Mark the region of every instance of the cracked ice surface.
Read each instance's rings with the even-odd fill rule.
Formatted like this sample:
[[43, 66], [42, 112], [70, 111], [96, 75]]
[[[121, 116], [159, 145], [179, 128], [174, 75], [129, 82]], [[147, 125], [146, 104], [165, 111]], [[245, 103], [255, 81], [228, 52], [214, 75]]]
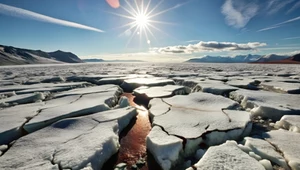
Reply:
[[214, 146], [209, 148], [200, 161], [196, 163], [193, 167], [194, 168], [189, 168], [186, 170], [214, 170], [218, 169], [229, 170], [239, 170], [243, 169], [252, 170], [265, 170], [264, 166], [256, 160], [245, 153], [241, 150], [239, 148], [235, 142], [227, 141], [226, 143], [218, 146]]
[[261, 86], [266, 89], [269, 90], [277, 91], [286, 93], [295, 94], [299, 94], [300, 92], [300, 82], [291, 83], [276, 81], [273, 81], [269, 82], [265, 82], [261, 83]]
[[124, 81], [121, 86], [124, 89], [128, 91], [134, 90], [134, 89], [139, 87], [142, 86], [160, 86], [169, 85], [173, 85], [176, 83], [173, 80], [164, 78], [156, 77], [149, 77], [145, 78], [135, 78], [124, 80]]
[[183, 151], [183, 143], [182, 145], [183, 140], [177, 137], [169, 135], [165, 132], [159, 127], [155, 125], [147, 137], [147, 147], [150, 152], [154, 155], [156, 160], [162, 168], [164, 170], [172, 169], [171, 168], [174, 163], [175, 165]]
[[36, 115], [38, 110], [44, 106], [44, 103], [40, 102], [42, 103], [37, 103], [20, 105], [13, 107], [0, 110], [0, 145], [3, 144], [7, 144], [16, 139], [22, 136], [22, 125], [26, 123], [27, 119], [29, 119], [35, 116]]
[[[207, 93], [197, 92], [198, 93], [193, 93], [186, 96], [177, 96], [165, 99], [155, 99], [151, 100], [149, 105], [151, 114], [153, 117], [153, 123], [154, 127], [147, 138], [147, 147], [154, 157], [161, 165], [165, 169], [176, 166], [177, 163], [181, 161], [180, 159], [195, 153], [201, 143], [204, 143], [209, 146], [219, 144], [229, 139], [236, 140], [250, 133], [249, 128], [251, 129], [250, 116], [248, 112], [228, 109], [234, 109], [237, 105], [237, 103], [229, 99], [220, 96]], [[180, 155], [174, 158], [174, 154], [179, 155], [179, 151], [172, 142], [176, 141], [180, 141], [180, 137], [185, 139], [185, 146]], [[161, 127], [165, 132], [160, 131], [160, 134], [164, 134], [164, 139], [168, 141], [167, 139], [170, 138], [170, 143], [168, 144], [164, 143], [164, 141], [158, 141], [154, 134], [157, 134], [157, 126]], [[157, 148], [164, 150], [166, 147], [170, 151], [163, 153], [164, 157], [162, 158], [160, 153]]]
[[242, 103], [240, 104], [246, 109], [251, 109], [251, 115], [254, 116], [260, 116], [265, 118], [269, 118], [275, 120], [279, 120], [283, 115], [292, 114], [299, 114], [300, 112], [300, 108], [299, 103], [300, 99], [300, 95], [286, 94], [281, 94], [272, 92], [262, 91], [239, 90], [230, 93], [230, 98]]
[[173, 85], [168, 85], [164, 86], [160, 86], [152, 87], [142, 86], [134, 90], [134, 94], [138, 96], [139, 95], [146, 95], [148, 99], [149, 98], [156, 98], [169, 97], [173, 95], [178, 95], [182, 94], [182, 95], [191, 93], [190, 92], [190, 89], [183, 86]]
[[39, 100], [44, 100], [45, 98], [43, 94], [41, 93], [33, 93], [31, 94], [15, 95], [7, 98], [1, 99], [0, 100], [0, 107], [3, 106], [8, 106], [12, 104], [22, 104], [31, 103], [35, 102]]
[[298, 115], [285, 115], [279, 120], [281, 121], [277, 121], [276, 124], [277, 127], [285, 129], [291, 131], [300, 133], [300, 116]]
[[[59, 120], [70, 117], [81, 116], [98, 112], [102, 111], [109, 110], [118, 103], [119, 96], [121, 95], [122, 91], [120, 88], [115, 88], [110, 91], [106, 91], [97, 93], [97, 92], [90, 94], [89, 93], [85, 94], [83, 92], [89, 92], [94, 91], [87, 87], [87, 89], [81, 89], [75, 92], [75, 94], [79, 93], [83, 93], [82, 95], [77, 95], [77, 100], [73, 101], [69, 100], [68, 96], [57, 99], [60, 100], [64, 100], [65, 98], [67, 104], [43, 109], [34, 117], [27, 123], [26, 123], [24, 127], [27, 132], [32, 132], [47, 126]], [[73, 95], [73, 89], [71, 93]]]
[[44, 83], [28, 85], [18, 85], [6, 86], [0, 87], [0, 92], [17, 91], [33, 89], [47, 88], [62, 87], [81, 87], [89, 84], [86, 82], [69, 82], [67, 83], [56, 83], [58, 84], [50, 83]]
[[212, 131], [216, 130], [223, 131], [239, 128], [244, 128], [250, 120], [247, 112], [242, 111], [230, 110], [226, 110], [222, 111], [222, 109], [231, 109], [235, 107], [237, 103], [229, 99], [219, 96], [206, 93], [197, 92], [199, 93], [193, 93], [187, 96], [177, 96], [163, 100], [170, 106], [170, 111], [165, 114], [158, 116], [154, 117], [153, 124], [161, 126], [170, 134], [181, 136], [185, 138], [195, 138], [199, 137], [204, 133], [208, 131]]
[[253, 152], [261, 157], [261, 158], [269, 160], [272, 162], [277, 164], [286, 169], [289, 169], [285, 160], [279, 153], [275, 151], [277, 149], [268, 142], [264, 140], [249, 137], [245, 137], [245, 146], [246, 146], [252, 149]]
[[136, 116], [137, 112], [131, 108], [124, 108], [98, 113], [83, 117], [64, 119], [36, 132], [23, 137], [17, 140], [13, 145], [0, 159], [0, 169], [12, 170], [15, 169], [38, 169], [59, 169], [58, 165], [64, 169], [81, 169], [89, 166], [92, 169], [101, 169], [102, 165], [115, 153], [116, 153], [119, 147], [118, 136], [120, 131], [129, 124], [130, 120]]
[[278, 149], [282, 153], [284, 157], [287, 161], [292, 170], [299, 170], [300, 168], [300, 147], [299, 143], [300, 137], [300, 133], [296, 133], [280, 129], [281, 130], [277, 130], [271, 131], [266, 133], [265, 138], [265, 139]]
[[102, 86], [98, 86], [83, 88], [78, 88], [67, 91], [62, 92], [54, 95], [55, 98], [67, 96], [74, 95], [81, 95], [95, 93], [100, 93], [114, 91], [119, 94], [123, 92], [122, 91], [119, 87], [120, 86], [112, 85], [100, 85]]
[[[118, 133], [115, 128], [117, 123], [119, 130], [126, 126], [132, 118], [114, 110], [120, 106], [113, 107], [116, 103], [118, 97], [115, 87], [106, 88], [113, 85], [75, 89], [74, 88], [96, 85], [115, 84], [132, 90], [148, 83], [148, 87], [171, 85], [177, 84], [194, 89], [194, 92], [200, 90], [204, 92], [227, 96], [228, 92], [242, 88], [269, 90], [272, 92], [258, 91], [249, 91], [248, 101], [280, 110], [280, 114], [290, 114], [293, 109], [299, 113], [299, 98], [288, 95], [282, 98], [282, 92], [299, 88], [300, 67], [296, 65], [219, 64], [183, 63], [177, 64], [155, 63], [100, 63], [94, 64], [58, 65], [43, 65], [0, 67], [0, 99], [7, 99], [15, 95], [28, 94], [36, 92], [47, 92], [48, 96], [43, 102], [30, 104], [23, 104], [0, 110], [0, 142], [6, 136], [5, 146], [0, 144], [0, 153], [5, 153], [0, 160], [0, 169], [52, 169], [101, 169], [100, 164], [115, 151]], [[183, 97], [175, 96], [176, 100], [155, 98], [151, 100], [149, 105], [152, 118], [161, 125], [153, 124], [153, 128], [147, 139], [149, 149], [159, 164], [165, 169], [173, 168], [180, 169], [176, 164], [191, 164], [181, 159], [191, 160], [197, 150], [197, 161], [204, 153], [202, 146], [207, 147], [225, 142], [228, 139], [236, 139], [248, 134], [251, 129], [251, 125], [248, 112], [234, 111], [238, 108], [222, 109], [237, 104], [225, 98], [208, 97], [209, 99]], [[250, 154], [237, 159], [245, 160], [245, 166], [237, 162], [237, 167], [244, 166], [238, 169], [245, 169], [254, 162], [248, 162], [249, 155], [254, 157], [267, 167], [270, 167], [270, 163], [263, 154], [279, 157], [265, 141], [251, 141], [252, 148], [240, 145]], [[37, 129], [47, 126], [24, 137], [23, 125], [37, 121]], [[100, 99], [98, 104], [110, 111], [87, 115], [96, 104], [96, 99]], [[295, 118], [287, 119], [283, 116], [284, 125], [280, 128], [296, 127]], [[283, 88], [279, 90], [269, 88], [264, 88], [258, 83]], [[287, 137], [283, 137], [290, 146], [296, 145], [297, 141], [291, 140]], [[128, 106], [128, 101], [124, 98], [119, 99], [119, 105]], [[111, 93], [109, 100], [101, 99], [99, 95]], [[234, 161], [235, 157], [231, 160], [225, 159], [228, 154], [220, 154], [224, 156], [219, 162]], [[84, 118], [66, 118], [85, 114]], [[263, 108], [266, 113], [277, 114], [273, 110], [269, 111]], [[12, 145], [6, 145], [16, 139], [16, 143]], [[102, 145], [112, 150], [101, 149]], [[178, 132], [186, 137], [176, 136]], [[276, 151], [281, 150], [272, 144]], [[296, 148], [289, 152], [297, 152]], [[169, 129], [163, 128], [164, 124]], [[234, 166], [235, 162], [228, 166]], [[230, 156], [231, 150], [227, 151]], [[240, 96], [237, 101], [241, 101]]]

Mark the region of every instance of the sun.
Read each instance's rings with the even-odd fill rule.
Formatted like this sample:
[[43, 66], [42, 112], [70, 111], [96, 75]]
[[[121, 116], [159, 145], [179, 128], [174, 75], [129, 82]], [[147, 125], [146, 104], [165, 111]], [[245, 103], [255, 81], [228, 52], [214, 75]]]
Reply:
[[150, 43], [154, 41], [150, 40], [150, 38], [152, 38], [157, 42], [158, 42], [153, 32], [153, 30], [158, 31], [168, 36], [170, 36], [169, 35], [155, 26], [157, 24], [171, 24], [169, 23], [155, 20], [154, 18], [162, 14], [178, 7], [178, 5], [164, 10], [155, 12], [157, 8], [161, 5], [164, 0], [159, 1], [154, 7], [150, 9], [151, 4], [151, 0], [124, 0], [126, 4], [125, 6], [121, 5], [120, 7], [128, 14], [125, 15], [120, 13], [116, 13], [110, 12], [109, 13], [125, 18], [129, 20], [128, 23], [116, 28], [122, 28], [127, 27], [127, 29], [119, 35], [130, 35], [129, 39], [126, 45], [127, 47], [129, 43], [130, 43], [133, 38], [133, 37], [138, 35], [140, 40], [140, 46], [141, 44], [143, 39], [145, 39], [144, 43], [148, 44], [150, 47]]
[[139, 14], [135, 16], [135, 23], [139, 28], [143, 28], [148, 27], [149, 21], [149, 19], [147, 15], [143, 14]]

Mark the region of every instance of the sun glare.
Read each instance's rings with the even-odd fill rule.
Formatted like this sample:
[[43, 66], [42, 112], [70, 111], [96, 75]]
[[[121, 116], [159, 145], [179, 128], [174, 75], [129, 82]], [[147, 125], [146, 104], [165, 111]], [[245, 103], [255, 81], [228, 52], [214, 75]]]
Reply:
[[148, 26], [149, 22], [148, 17], [144, 14], [138, 14], [135, 19], [135, 23], [138, 27], [143, 28]]
[[[126, 27], [128, 28], [120, 35], [128, 35], [130, 32], [130, 36], [126, 46], [130, 43], [134, 36], [138, 35], [140, 40], [140, 44], [142, 43], [141, 40], [142, 41], [147, 44], [150, 45], [151, 41], [149, 36], [151, 35], [152, 38], [158, 42], [153, 32], [153, 30], [158, 31], [168, 36], [170, 36], [155, 26], [155, 24], [171, 24], [169, 23], [163, 22], [155, 20], [154, 21], [154, 17], [155, 17], [171, 10], [176, 8], [172, 7], [171, 8], [164, 10], [155, 12], [156, 10], [161, 4], [164, 0], [162, 0], [158, 3], [152, 8], [150, 9], [151, 4], [151, 0], [129, 0], [125, 0], [126, 6], [119, 6], [129, 15], [126, 15], [118, 13], [112, 13], [112, 14], [131, 20], [126, 24], [121, 26], [117, 28], [121, 28]], [[144, 2], [146, 1], [147, 3]]]

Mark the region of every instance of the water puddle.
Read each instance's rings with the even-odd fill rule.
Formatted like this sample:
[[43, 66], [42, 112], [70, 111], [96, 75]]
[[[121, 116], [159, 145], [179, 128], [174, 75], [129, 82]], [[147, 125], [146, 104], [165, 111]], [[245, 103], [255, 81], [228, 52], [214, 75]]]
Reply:
[[[135, 96], [130, 93], [125, 93], [121, 96], [126, 96], [129, 100], [131, 106], [137, 108], [138, 115], [135, 120], [133, 120], [127, 128], [121, 132], [120, 137], [120, 147], [119, 152], [106, 163], [103, 168], [106, 169], [113, 169], [117, 164], [122, 163], [127, 163], [127, 170], [136, 169], [132, 167], [137, 165], [139, 170], [147, 170], [152, 168], [156, 164], [152, 157], [147, 155], [146, 138], [149, 133], [151, 129], [151, 124], [149, 118], [149, 114], [148, 110], [144, 107], [135, 103], [134, 100]], [[150, 168], [148, 167], [151, 163]], [[149, 160], [149, 156], [150, 158], [152, 160]]]

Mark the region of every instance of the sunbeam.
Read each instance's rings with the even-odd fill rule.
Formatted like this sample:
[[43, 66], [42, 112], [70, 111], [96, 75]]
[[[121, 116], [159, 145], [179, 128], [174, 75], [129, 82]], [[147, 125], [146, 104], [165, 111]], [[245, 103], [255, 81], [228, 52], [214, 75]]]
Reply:
[[129, 22], [125, 24], [118, 27], [116, 28], [124, 28], [129, 27], [119, 35], [124, 35], [126, 32], [134, 30], [130, 36], [128, 41], [126, 45], [126, 47], [129, 45], [134, 36], [138, 35], [139, 37], [140, 43], [140, 47], [141, 45], [143, 37], [146, 39], [144, 43], [149, 45], [149, 47], [151, 42], [150, 38], [153, 38], [156, 42], [157, 40], [152, 30], [153, 29], [157, 30], [164, 33], [164, 34], [169, 36], [168, 34], [159, 29], [155, 26], [152, 24], [175, 24], [173, 23], [166, 22], [154, 20], [154, 17], [162, 14], [169, 11], [177, 8], [183, 5], [184, 4], [179, 4], [170, 8], [160, 11], [155, 12], [158, 7], [165, 1], [163, 0], [159, 1], [152, 9], [151, 6], [151, 2], [153, 1], [149, 0], [146, 2], [143, 0], [137, 1], [139, 0], [130, 0], [132, 1], [125, 0], [126, 8], [125, 6], [121, 6], [121, 10], [122, 8], [127, 14], [114, 13], [110, 12], [108, 12], [117, 16], [125, 18], [130, 20]]

